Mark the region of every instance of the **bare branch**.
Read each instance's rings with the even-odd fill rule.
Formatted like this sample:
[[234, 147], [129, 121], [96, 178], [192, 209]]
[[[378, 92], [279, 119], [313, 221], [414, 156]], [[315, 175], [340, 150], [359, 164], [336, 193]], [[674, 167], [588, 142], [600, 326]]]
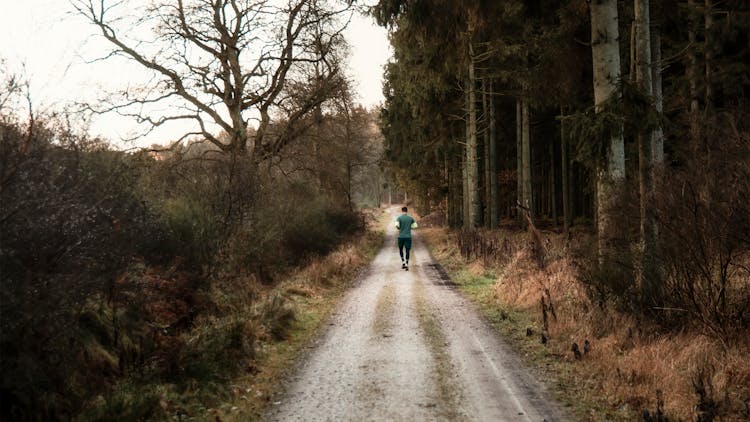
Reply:
[[[127, 57], [158, 76], [147, 84], [148, 88], [141, 92], [127, 90], [120, 95], [122, 100], [103, 108], [99, 112], [117, 112], [151, 128], [144, 134], [169, 121], [194, 119], [204, 137], [225, 152], [246, 152], [249, 139], [248, 121], [258, 120], [258, 127], [253, 136], [253, 152], [260, 151], [273, 116], [279, 111], [286, 113], [290, 128], [281, 132], [294, 133], [293, 126], [303, 116], [326, 99], [326, 92], [331, 93], [333, 89], [309, 90], [310, 98], [295, 102], [300, 108], [290, 110], [283, 107], [285, 88], [298, 75], [303, 75], [305, 67], [324, 63], [323, 84], [336, 84], [339, 67], [331, 63], [329, 58], [344, 27], [334, 25], [335, 17], [349, 10], [351, 6], [336, 10], [325, 10], [325, 2], [314, 0], [292, 0], [282, 8], [273, 0], [240, 1], [236, 0], [155, 0], [142, 14], [130, 15], [124, 2], [101, 0], [70, 0], [75, 10], [96, 26], [101, 34], [114, 47], [111, 52], [98, 60], [119, 56]], [[151, 114], [157, 104], [174, 104], [176, 98], [190, 106], [190, 113]], [[228, 142], [221, 143], [208, 129], [208, 124], [217, 126], [228, 135]], [[266, 146], [265, 150], [277, 152], [286, 142], [277, 140]], [[137, 34], [155, 34], [150, 39], [139, 39]], [[317, 31], [327, 26], [330, 31]]]

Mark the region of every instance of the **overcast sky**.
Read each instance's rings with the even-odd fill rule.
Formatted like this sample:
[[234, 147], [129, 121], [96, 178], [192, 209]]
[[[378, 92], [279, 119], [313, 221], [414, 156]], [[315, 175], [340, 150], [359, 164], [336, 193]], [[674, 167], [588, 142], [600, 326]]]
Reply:
[[[127, 86], [128, 76], [141, 74], [142, 70], [135, 64], [113, 61], [92, 64], [87, 62], [104, 54], [108, 48], [107, 42], [97, 36], [94, 27], [86, 23], [83, 18], [70, 13], [70, 6], [67, 0], [34, 0], [16, 1], [4, 0], [0, 17], [0, 58], [5, 59], [8, 71], [24, 74], [31, 81], [31, 92], [36, 109], [52, 110], [77, 101], [94, 101], [111, 88], [121, 89]], [[356, 15], [346, 33], [346, 37], [351, 45], [350, 70], [360, 102], [369, 107], [382, 103], [382, 67], [391, 55], [386, 30], [375, 25], [371, 19]], [[91, 133], [115, 140], [128, 136], [134, 130], [133, 122], [120, 117], [111, 116], [97, 118], [91, 125]], [[154, 142], [165, 143], [178, 137], [184, 128], [173, 126], [155, 132], [137, 143], [144, 146]]]

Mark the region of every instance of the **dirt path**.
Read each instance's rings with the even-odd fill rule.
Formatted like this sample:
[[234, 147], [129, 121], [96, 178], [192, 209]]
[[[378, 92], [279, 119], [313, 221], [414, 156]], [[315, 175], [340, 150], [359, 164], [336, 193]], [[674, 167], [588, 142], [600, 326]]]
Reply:
[[549, 399], [543, 387], [523, 368], [520, 360], [466, 301], [446, 282], [419, 239], [415, 238], [411, 271], [402, 271], [395, 244], [395, 233], [390, 229], [385, 244], [372, 264], [346, 296], [329, 323], [328, 331], [321, 336], [309, 355], [289, 382], [287, 392], [274, 405], [264, 419], [273, 421], [394, 420], [558, 421], [566, 419], [559, 405]]

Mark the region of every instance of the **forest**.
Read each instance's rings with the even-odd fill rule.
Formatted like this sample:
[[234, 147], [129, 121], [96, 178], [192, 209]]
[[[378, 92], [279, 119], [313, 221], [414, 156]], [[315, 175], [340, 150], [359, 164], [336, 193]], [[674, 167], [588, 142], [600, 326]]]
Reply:
[[[277, 377], [320, 325], [336, 300], [381, 245], [381, 206], [402, 199], [417, 213], [425, 242], [459, 287], [528, 356], [538, 356], [579, 420], [741, 420], [750, 417], [750, 130], [750, 3], [742, 0], [502, 0], [380, 0], [368, 8], [351, 1], [148, 0], [141, 11], [110, 1], [70, 0], [71, 13], [111, 47], [102, 60], [127, 59], [151, 73], [144, 84], [108, 94], [99, 102], [39, 110], [27, 74], [0, 64], [0, 420], [247, 420], [242, 416], [227, 417], [244, 399], [248, 419], [257, 419], [279, 385]], [[345, 63], [349, 46], [342, 34], [352, 14], [362, 11], [388, 32], [394, 57], [383, 68], [383, 105], [372, 109], [359, 105]], [[108, 113], [131, 119], [140, 137], [178, 120], [194, 125], [183, 136], [143, 148], [123, 149], [114, 141], [90, 134], [89, 117]]]
[[721, 337], [748, 327], [745, 279], [750, 213], [748, 122], [750, 8], [743, 2], [681, 2], [607, 1], [457, 2], [381, 1], [374, 13], [380, 23], [391, 27], [395, 58], [386, 68], [386, 101], [380, 116], [390, 170], [413, 196], [424, 214], [439, 209], [448, 225], [472, 230], [519, 224], [573, 233], [578, 229], [596, 231], [597, 290], [619, 297], [630, 308], [648, 313], [657, 308], [687, 309], [686, 315]]
[[[565, 336], [588, 330], [586, 335], [628, 343], [638, 330], [642, 344], [676, 341], [674, 337], [695, 332], [693, 344], [710, 337], [719, 363], [701, 356], [685, 364], [683, 381], [700, 404], [672, 403], [672, 417], [712, 420], [721, 408], [747, 407], [747, 369], [729, 368], [728, 360], [744, 354], [750, 319], [750, 134], [750, 4], [742, 1], [687, 0], [635, 1], [456, 1], [382, 0], [373, 11], [378, 23], [390, 28], [394, 59], [385, 66], [385, 102], [380, 115], [389, 173], [411, 194], [422, 213], [456, 230], [443, 247], [454, 243], [468, 263], [482, 261], [502, 301], [532, 309], [547, 329], [547, 314], [552, 301], [569, 302], [570, 312], [580, 315]], [[536, 277], [525, 277], [514, 265], [514, 247], [527, 249]], [[720, 380], [724, 405], [707, 406], [705, 379]], [[597, 379], [614, 379], [629, 364], [604, 360]], [[665, 384], [655, 379], [647, 390], [639, 392], [641, 399], [666, 392]], [[557, 278], [572, 275], [577, 279], [554, 295]], [[570, 354], [570, 342], [561, 341], [558, 352]], [[511, 233], [526, 228], [530, 237], [518, 239]], [[561, 263], [572, 263], [567, 272], [555, 273]], [[605, 318], [614, 321], [608, 328], [593, 320]], [[627, 395], [608, 405], [621, 406]], [[528, 291], [536, 291], [532, 299], [521, 298]], [[663, 379], [674, 379], [674, 366]]]

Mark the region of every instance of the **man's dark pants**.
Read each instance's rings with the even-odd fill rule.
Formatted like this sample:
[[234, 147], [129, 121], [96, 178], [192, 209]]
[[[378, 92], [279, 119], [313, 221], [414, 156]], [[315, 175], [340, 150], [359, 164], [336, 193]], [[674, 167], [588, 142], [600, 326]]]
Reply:
[[411, 246], [411, 238], [398, 238], [398, 245], [400, 257], [401, 257], [402, 261], [404, 260], [404, 255], [403, 250], [405, 247], [406, 251], [405, 258], [408, 263], [409, 259]]

